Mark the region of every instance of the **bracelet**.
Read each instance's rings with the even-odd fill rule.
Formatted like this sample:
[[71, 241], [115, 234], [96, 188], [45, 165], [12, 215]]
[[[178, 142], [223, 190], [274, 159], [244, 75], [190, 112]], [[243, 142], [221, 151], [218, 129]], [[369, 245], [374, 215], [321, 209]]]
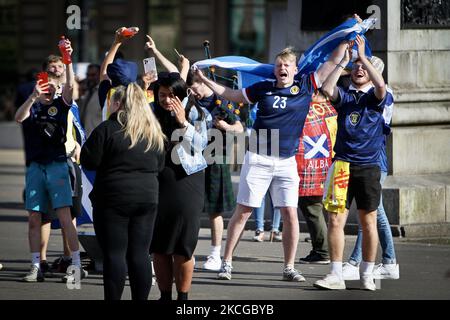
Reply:
[[344, 65], [343, 67], [340, 63], [338, 64], [336, 64], [336, 66], [341, 67], [343, 69], [345, 69]]

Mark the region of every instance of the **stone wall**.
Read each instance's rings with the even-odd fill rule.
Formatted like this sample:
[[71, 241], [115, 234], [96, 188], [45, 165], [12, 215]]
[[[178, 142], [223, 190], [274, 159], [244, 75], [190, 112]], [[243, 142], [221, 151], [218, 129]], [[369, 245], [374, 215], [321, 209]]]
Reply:
[[450, 173], [450, 29], [402, 29], [401, 20], [401, 0], [388, 1], [387, 66], [389, 71], [387, 81], [394, 91], [395, 95], [395, 109], [393, 119], [392, 151], [393, 155], [392, 171], [394, 175], [428, 174], [435, 173]]

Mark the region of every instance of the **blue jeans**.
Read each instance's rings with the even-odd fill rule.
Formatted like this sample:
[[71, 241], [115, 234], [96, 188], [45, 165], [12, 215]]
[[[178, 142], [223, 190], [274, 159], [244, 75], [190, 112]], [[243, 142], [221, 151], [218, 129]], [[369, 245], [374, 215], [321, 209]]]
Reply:
[[[377, 209], [377, 226], [379, 237], [380, 242], [382, 249], [382, 264], [396, 264], [396, 259], [394, 246], [392, 234], [389, 222], [384, 209], [383, 205], [382, 196], [381, 196], [379, 205]], [[356, 265], [360, 263], [362, 259], [362, 231], [361, 226], [359, 226], [357, 240], [353, 251], [349, 259], [352, 264]], [[387, 172], [381, 171], [380, 183], [382, 186], [387, 176]]]
[[[261, 206], [258, 208], [254, 208], [253, 210], [254, 215], [255, 213], [256, 230], [264, 231], [264, 221], [265, 201], [265, 197], [264, 197]], [[279, 231], [280, 224], [281, 218], [280, 209], [276, 208], [273, 208], [273, 206], [270, 197], [269, 197], [271, 205], [273, 215], [272, 224], [272, 231]]]

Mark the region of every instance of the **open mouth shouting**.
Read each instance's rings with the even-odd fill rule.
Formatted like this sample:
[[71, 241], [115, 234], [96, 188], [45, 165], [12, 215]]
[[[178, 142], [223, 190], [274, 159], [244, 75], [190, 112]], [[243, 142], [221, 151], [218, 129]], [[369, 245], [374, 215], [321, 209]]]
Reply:
[[280, 71], [279, 74], [280, 79], [282, 80], [286, 80], [288, 77], [288, 73], [285, 71]]
[[365, 73], [362, 71], [358, 71], [356, 74], [356, 78], [364, 78], [365, 77]]

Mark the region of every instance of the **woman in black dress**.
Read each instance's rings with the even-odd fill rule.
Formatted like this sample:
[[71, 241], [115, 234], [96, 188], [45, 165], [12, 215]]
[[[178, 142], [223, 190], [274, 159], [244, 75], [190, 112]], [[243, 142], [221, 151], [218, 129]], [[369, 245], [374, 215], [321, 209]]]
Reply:
[[[207, 165], [201, 153], [207, 144], [207, 138], [206, 123], [203, 110], [193, 104], [190, 98], [185, 108], [181, 101], [187, 97], [187, 86], [178, 73], [160, 73], [154, 90], [155, 96], [154, 110], [163, 130], [169, 141], [166, 145], [166, 156], [165, 167], [159, 176], [160, 188], [158, 212], [151, 248], [156, 276], [161, 294], [161, 300], [172, 300], [172, 286], [174, 278], [179, 300], [187, 300], [191, 284], [194, 266], [192, 256], [197, 244], [200, 225], [200, 215], [203, 209], [204, 195], [204, 175], [203, 170]], [[181, 136], [183, 142], [179, 142]]]

